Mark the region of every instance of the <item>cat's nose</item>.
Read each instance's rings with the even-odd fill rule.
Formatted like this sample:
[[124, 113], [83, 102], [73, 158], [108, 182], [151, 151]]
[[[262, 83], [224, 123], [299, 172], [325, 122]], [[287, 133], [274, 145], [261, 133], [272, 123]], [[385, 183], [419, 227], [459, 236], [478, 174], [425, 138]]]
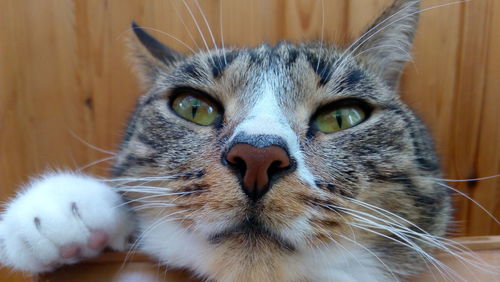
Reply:
[[273, 145], [259, 148], [245, 143], [237, 143], [231, 147], [226, 156], [226, 161], [241, 174], [243, 181], [243, 190], [249, 198], [255, 201], [261, 198], [270, 188], [270, 180], [279, 176], [291, 166], [290, 158], [285, 150], [279, 146]]

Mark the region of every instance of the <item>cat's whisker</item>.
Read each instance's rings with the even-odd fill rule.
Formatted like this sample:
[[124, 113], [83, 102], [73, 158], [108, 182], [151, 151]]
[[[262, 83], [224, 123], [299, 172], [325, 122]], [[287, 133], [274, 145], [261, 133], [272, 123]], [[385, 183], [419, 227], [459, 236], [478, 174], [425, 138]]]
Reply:
[[404, 241], [404, 243], [396, 239], [389, 236], [373, 230], [354, 223], [347, 223], [352, 226], [366, 231], [403, 245], [415, 251], [425, 260], [431, 263], [441, 275], [445, 278], [445, 274], [449, 273], [453, 275], [453, 277], [465, 281], [460, 275], [453, 270], [448, 266], [438, 260], [429, 254], [414, 242], [409, 239], [405, 236], [399, 233], [395, 232], [391, 229], [384, 228], [384, 226], [375, 224], [370, 226], [374, 226], [373, 227], [388, 231], [395, 235], [400, 239]]
[[[150, 191], [167, 192], [172, 191], [175, 189], [169, 187], [163, 186], [164, 181], [160, 181], [160, 186], [155, 185], [153, 186], [149, 185], [145, 185], [150, 183], [154, 181], [148, 181], [146, 182], [136, 182], [135, 181], [133, 185], [130, 185], [120, 184], [116, 186], [116, 189], [127, 192], [132, 190], [141, 189], [145, 190], [146, 191]], [[158, 182], [156, 181], [155, 181], [153, 182]]]
[[[498, 273], [493, 266], [490, 265], [483, 261], [480, 257], [476, 256], [473, 252], [467, 252], [462, 255], [458, 252], [464, 252], [461, 248], [457, 248], [459, 250], [453, 250], [448, 248], [449, 244], [442, 242], [435, 244], [429, 242], [426, 237], [421, 237], [419, 233], [412, 232], [408, 232], [405, 230], [396, 230], [399, 232], [395, 233], [392, 229], [387, 229], [382, 225], [374, 224], [371, 222], [367, 223], [365, 220], [365, 225], [357, 223], [359, 226], [363, 226], [367, 228], [374, 227], [380, 229], [389, 231], [399, 237], [410, 238], [426, 244], [432, 247], [440, 250], [458, 259], [464, 268], [468, 269], [469, 272], [472, 272], [468, 266], [472, 266], [484, 272], [494, 273]], [[455, 248], [456, 243], [450, 247]]]
[[90, 148], [103, 153], [113, 156], [117, 155], [115, 154], [117, 153], [103, 149], [91, 144], [88, 142], [79, 137], [76, 133], [71, 130], [69, 130], [69, 132], [72, 136], [74, 138], [81, 142], [83, 144]]
[[459, 194], [472, 202], [478, 207], [482, 210], [492, 219], [498, 224], [500, 225], [500, 221], [494, 215], [478, 202], [474, 199], [466, 194], [460, 191], [459, 190], [445, 184], [444, 183], [436, 182], [439, 185], [447, 188]]
[[[175, 5], [176, 4], [172, 4], [172, 1], [168, 1], [175, 12], [177, 16], [177, 17], [181, 22], [187, 34], [193, 43], [196, 47], [198, 51], [200, 51], [202, 50], [194, 38], [193, 34], [192, 33], [185, 22], [179, 11]], [[193, 53], [195, 53], [194, 51]]]
[[163, 194], [171, 192], [174, 189], [166, 188], [160, 188], [152, 187], [154, 188], [145, 187], [129, 186], [131, 187], [122, 188], [124, 187], [119, 187], [116, 189], [124, 194], [131, 193], [140, 193], [159, 194]]
[[[191, 17], [205, 46], [207, 54], [211, 53], [210, 52], [210, 49], [202, 31], [197, 21], [195, 16], [194, 16], [193, 12], [185, 0], [182, 0], [182, 1], [184, 5]], [[213, 57], [210, 57], [213, 64], [215, 65], [215, 61], [214, 61]]]
[[409, 226], [413, 227], [419, 231], [419, 232], [414, 231], [403, 225], [398, 222], [392, 222], [404, 228], [406, 231], [411, 232], [420, 236], [424, 236], [428, 239], [432, 239], [432, 242], [436, 242], [436, 246], [443, 244], [452, 245], [460, 251], [464, 251], [471, 252], [468, 248], [456, 242], [446, 238], [437, 236], [430, 234], [426, 231], [414, 223], [394, 213], [374, 205], [352, 198], [348, 199], [348, 200], [356, 204], [364, 207], [376, 213], [381, 215], [390, 220], [394, 220], [392, 217], [402, 221], [404, 223], [409, 224]]
[[318, 72], [319, 67], [321, 59], [322, 56], [325, 51], [323, 49], [324, 33], [325, 18], [324, 11], [324, 0], [321, 0], [322, 19], [321, 36], [320, 42], [321, 46], [321, 51], [318, 58], [316, 66], [316, 72]]
[[163, 185], [166, 181], [179, 179], [176, 177], [169, 177], [167, 178], [162, 179], [156, 178], [152, 178], [148, 180], [139, 178], [134, 180], [124, 181], [118, 180], [116, 184], [114, 184], [118, 187], [129, 187], [140, 186], [144, 186], [147, 184], [154, 182], [158, 182], [162, 184], [162, 186], [157, 186], [157, 187], [166, 189], [168, 188], [163, 186]]
[[[471, 197], [464, 193], [452, 187], [440, 182], [434, 182], [439, 185], [447, 188], [451, 190], [464, 197], [472, 202], [481, 209], [491, 218], [498, 224], [500, 224], [500, 221], [490, 212], [483, 206], [478, 202]], [[395, 214], [376, 206], [370, 205], [368, 203], [362, 202], [353, 198], [345, 198], [348, 200], [354, 202], [358, 204], [372, 207], [383, 211], [384, 212], [388, 213], [392, 216], [394, 216], [417, 228], [421, 231], [426, 232], [411, 222]], [[495, 175], [471, 180], [472, 181], [491, 179], [500, 176], [498, 175]], [[422, 179], [441, 180], [446, 180], [444, 179], [425, 177], [421, 177], [415, 176]], [[338, 183], [321, 182], [324, 184], [333, 184], [338, 186]], [[393, 178], [396, 179], [398, 178]]]
[[[425, 261], [426, 260], [430, 262], [437, 268], [439, 267], [436, 264], [437, 260], [425, 251], [419, 246], [405, 235], [407, 233], [401, 231], [398, 227], [402, 227], [408, 231], [412, 234], [420, 235], [420, 234], [410, 230], [403, 226], [399, 224], [395, 227], [393, 223], [389, 223], [391, 226], [384, 225], [357, 214], [357, 213], [361, 213], [362, 215], [370, 217], [376, 220], [381, 220], [381, 219], [366, 213], [355, 210], [350, 209], [337, 206], [334, 206], [335, 209], [341, 209], [348, 214], [354, 217], [354, 219], [364, 223], [368, 224], [368, 227], [373, 227], [384, 230], [388, 231], [396, 236], [405, 242], [404, 245], [419, 253]], [[399, 241], [378, 232], [372, 230], [368, 230], [376, 234], [397, 242], [400, 243]], [[360, 228], [361, 225], [357, 226], [352, 222], [347, 222], [347, 224], [356, 227]], [[387, 221], [383, 221], [383, 222], [387, 224]]]
[[[403, 235], [397, 233], [393, 227], [386, 227], [388, 226], [378, 224], [354, 213], [361, 213], [366, 216], [373, 218], [377, 220], [381, 220], [381, 219], [369, 214], [354, 210], [334, 205], [329, 205], [333, 208], [330, 210], [340, 209], [354, 217], [362, 222], [366, 222], [372, 226], [375, 226], [381, 229], [387, 230], [396, 235], [400, 237]], [[426, 254], [421, 254], [425, 260], [426, 257], [428, 261], [430, 255], [424, 251], [419, 247], [412, 242], [407, 242], [407, 246], [413, 250], [420, 252], [424, 252]], [[356, 225], [351, 222], [347, 222], [348, 226], [357, 227]], [[430, 261], [436, 268], [435, 262]], [[406, 236], [403, 240], [407, 241]], [[388, 224], [393, 225], [393, 222]], [[329, 208], [326, 204], [325, 207]]]
[[498, 224], [500, 224], [500, 221], [494, 215], [478, 202], [474, 199], [463, 192], [450, 186], [440, 182], [438, 181], [460, 182], [477, 181], [491, 179], [495, 178], [500, 176], [500, 175], [492, 175], [494, 176], [489, 176], [480, 178], [464, 180], [450, 180], [437, 178], [425, 177], [420, 177], [418, 178], [424, 179], [439, 180], [435, 183], [441, 186], [451, 190], [456, 193], [462, 196], [472, 202], [478, 207], [482, 210], [492, 219]]
[[144, 202], [148, 203], [149, 202], [145, 200], [152, 199], [156, 198], [161, 197], [166, 195], [147, 195], [149, 196], [145, 196], [126, 201], [122, 203], [115, 207], [119, 207], [127, 205], [134, 203], [144, 203]]
[[455, 179], [437, 178], [425, 177], [426, 179], [430, 179], [438, 181], [453, 182], [470, 182], [479, 181], [488, 180], [500, 177], [500, 174], [496, 174], [496, 175], [487, 176], [483, 177], [466, 179]]
[[[204, 12], [202, 10], [198, 0], [194, 0], [196, 6], [202, 16], [202, 18], [207, 28], [215, 49], [217, 53], [219, 53], [219, 49], [215, 39], [214, 36]], [[221, 64], [220, 59], [219, 57], [219, 65]]]
[[[199, 192], [203, 192], [200, 190], [194, 190], [196, 191], [182, 192], [178, 192], [168, 193], [149, 195], [133, 199], [125, 202], [119, 205], [120, 206], [126, 205], [137, 202], [143, 202], [146, 200], [161, 197], [180, 196], [187, 195]], [[174, 199], [171, 201], [173, 202], [176, 200]]]
[[223, 24], [223, 11], [222, 7], [223, 3], [223, 0], [220, 0], [219, 3], [219, 28], [221, 43], [221, 47], [223, 52], [224, 62], [226, 66], [227, 64], [226, 52], [225, 47], [224, 41]]
[[194, 172], [190, 171], [192, 172], [185, 172], [162, 176], [154, 176], [132, 177], [121, 177], [108, 179], [104, 179], [101, 181], [110, 182], [115, 182], [119, 183], [122, 182], [126, 183], [142, 181], [150, 182], [153, 181], [160, 181], [173, 180], [188, 176], [192, 174]]
[[108, 161], [113, 160], [117, 157], [114, 156], [110, 156], [112, 157], [108, 157], [97, 160], [89, 163], [81, 167], [76, 169], [77, 172], [81, 172], [86, 169], [93, 166], [103, 162], [107, 162]]
[[[457, 258], [467, 267], [464, 263], [471, 265], [481, 270], [491, 272], [491, 267], [478, 256], [474, 254], [471, 250], [460, 244], [454, 241], [444, 238], [432, 235], [428, 233], [413, 223], [401, 217], [383, 209], [376, 207], [379, 210], [374, 209], [369, 206], [375, 207], [364, 202], [358, 201], [358, 203], [367, 208], [380, 214], [389, 219], [394, 220], [380, 211], [391, 214], [396, 217], [406, 222], [420, 230], [422, 233], [412, 230], [398, 222], [389, 222], [387, 221], [367, 213], [338, 206], [333, 206], [337, 209], [343, 209], [344, 211], [348, 211], [354, 216], [352, 213], [356, 213], [365, 216], [365, 217], [357, 216], [358, 219], [368, 220], [366, 217], [380, 221], [389, 225], [376, 225], [380, 228], [385, 229], [396, 235], [395, 231], [399, 232], [397, 235], [406, 234], [430, 246], [441, 250]], [[370, 220], [369, 224], [376, 223]], [[461, 256], [458, 252], [465, 254]], [[464, 255], [471, 258], [471, 259], [464, 257]]]
[[[429, 242], [427, 236], [422, 237], [420, 233], [413, 232], [409, 232], [406, 230], [400, 230], [397, 235], [398, 237], [403, 236], [412, 238], [444, 252], [458, 259], [458, 260], [469, 272], [473, 272], [469, 268], [470, 265], [484, 272], [494, 273], [498, 273], [498, 271], [494, 271], [495, 267], [490, 265], [482, 260], [482, 259], [470, 250], [464, 252], [465, 247], [457, 243], [452, 241], [453, 244], [447, 243], [445, 238], [440, 238], [439, 243]], [[380, 229], [384, 229], [383, 226], [374, 226]], [[393, 230], [386, 229], [394, 234], [397, 234], [391, 231]], [[372, 225], [371, 223], [368, 225]]]
[[139, 206], [134, 206], [130, 208], [131, 210], [136, 211], [140, 211], [149, 209], [153, 209], [168, 208], [174, 207], [178, 206], [174, 204], [158, 203], [150, 202], [152, 203], [137, 205]]
[[350, 199], [358, 202], [358, 204], [367, 208], [390, 219], [385, 213], [392, 215], [407, 223], [419, 230], [419, 232], [412, 230], [405, 226], [399, 226], [404, 227], [404, 231], [418, 236], [427, 240], [427, 243], [439, 249], [442, 249], [450, 254], [455, 255], [454, 251], [461, 252], [469, 256], [473, 257], [475, 261], [479, 261], [483, 264], [486, 264], [480, 257], [475, 255], [471, 250], [464, 246], [452, 240], [446, 238], [433, 235], [430, 234], [412, 222], [405, 219], [397, 215], [379, 207], [374, 206], [354, 199]]

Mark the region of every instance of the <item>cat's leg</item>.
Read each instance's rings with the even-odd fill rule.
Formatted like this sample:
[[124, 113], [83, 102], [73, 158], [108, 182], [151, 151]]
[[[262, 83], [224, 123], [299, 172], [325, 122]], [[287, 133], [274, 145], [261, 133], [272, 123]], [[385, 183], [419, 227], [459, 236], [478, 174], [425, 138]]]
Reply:
[[110, 187], [96, 179], [86, 176], [68, 173], [55, 173], [43, 177], [34, 181], [23, 190], [7, 205], [0, 222], [0, 263], [18, 270], [33, 272], [39, 272], [50, 271], [62, 264], [74, 263], [84, 258], [95, 256], [105, 247], [110, 247], [117, 250], [122, 250], [126, 248], [129, 236], [133, 232], [135, 224], [131, 214], [120, 196]]

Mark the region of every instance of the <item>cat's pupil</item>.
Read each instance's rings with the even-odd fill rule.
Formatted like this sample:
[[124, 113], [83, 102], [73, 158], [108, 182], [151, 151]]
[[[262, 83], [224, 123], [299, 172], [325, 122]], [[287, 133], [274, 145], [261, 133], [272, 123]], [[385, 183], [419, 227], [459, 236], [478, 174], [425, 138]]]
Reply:
[[335, 118], [339, 126], [339, 128], [342, 128], [342, 116], [340, 111], [338, 109], [335, 113]]
[[195, 100], [194, 100], [191, 106], [192, 108], [192, 116], [194, 120], [195, 117], [197, 112], [200, 105], [199, 106], [199, 101]]

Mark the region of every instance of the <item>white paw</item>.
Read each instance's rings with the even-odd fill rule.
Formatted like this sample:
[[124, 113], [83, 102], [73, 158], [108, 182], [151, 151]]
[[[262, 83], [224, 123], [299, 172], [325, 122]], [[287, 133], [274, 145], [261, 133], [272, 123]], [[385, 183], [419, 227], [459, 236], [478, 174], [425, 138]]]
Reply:
[[58, 173], [44, 176], [33, 182], [8, 204], [0, 222], [0, 263], [22, 271], [37, 272], [49, 271], [60, 265], [74, 263], [84, 258], [95, 256], [105, 247], [110, 247], [117, 250], [122, 250], [126, 248], [129, 236], [134, 229], [134, 221], [120, 197], [112, 188], [93, 178], [86, 176], [67, 173]]

